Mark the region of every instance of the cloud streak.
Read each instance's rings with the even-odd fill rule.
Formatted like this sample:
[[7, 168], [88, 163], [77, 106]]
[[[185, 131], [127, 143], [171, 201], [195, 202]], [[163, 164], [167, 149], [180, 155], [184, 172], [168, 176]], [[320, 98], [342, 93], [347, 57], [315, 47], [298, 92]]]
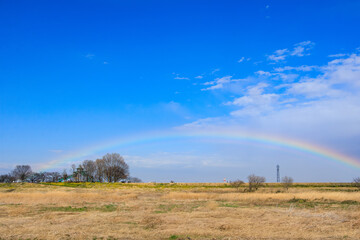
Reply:
[[209, 87], [201, 89], [201, 91], [205, 91], [212, 90], [221, 89], [225, 87], [228, 84], [241, 81], [241, 79], [232, 79], [232, 76], [224, 76], [226, 77], [218, 78], [217, 78], [213, 81], [211, 81], [203, 83], [203, 85], [208, 86], [210, 86]]
[[286, 48], [277, 50], [272, 54], [267, 56], [267, 58], [269, 61], [277, 63], [278, 62], [283, 61], [290, 56], [302, 57], [308, 55], [310, 55], [309, 50], [311, 50], [315, 44], [313, 42], [309, 41], [304, 41], [296, 44], [294, 44], [294, 48], [290, 50]]

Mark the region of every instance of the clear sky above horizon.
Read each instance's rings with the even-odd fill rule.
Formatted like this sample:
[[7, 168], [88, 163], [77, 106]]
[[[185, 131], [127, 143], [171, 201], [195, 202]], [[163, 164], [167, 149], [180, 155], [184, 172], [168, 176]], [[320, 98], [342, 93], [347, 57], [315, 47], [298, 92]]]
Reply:
[[[292, 176], [295, 181], [351, 181], [353, 177], [360, 176], [360, 169], [308, 153], [266, 144], [217, 138], [189, 138], [140, 141], [123, 145], [110, 145], [106, 148], [93, 147], [115, 139], [154, 134], [161, 132], [175, 133], [203, 131], [259, 133], [288, 139], [292, 139], [327, 148], [360, 161], [360, 1], [137, 1], [18, 1], [2, 0], [0, 4], [0, 174], [9, 172], [16, 164], [29, 164], [35, 169], [57, 159], [69, 159], [52, 170], [69, 168], [71, 163], [100, 157], [108, 152], [119, 152], [130, 165], [130, 173], [146, 181], [187, 181], [221, 182], [223, 178], [244, 180], [252, 173], [264, 176], [270, 181], [276, 181], [276, 165], [280, 164], [282, 175]], [[66, 158], [82, 151], [81, 158]]]

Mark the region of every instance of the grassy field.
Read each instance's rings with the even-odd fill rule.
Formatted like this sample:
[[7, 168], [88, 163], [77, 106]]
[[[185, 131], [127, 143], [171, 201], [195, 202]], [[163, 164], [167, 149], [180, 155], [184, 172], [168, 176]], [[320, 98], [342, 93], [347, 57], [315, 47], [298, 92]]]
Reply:
[[196, 183], [188, 184], [146, 184], [66, 183], [40, 184], [18, 183], [16, 184], [0, 184], [0, 239], [227, 239], [231, 240], [240, 239], [360, 239], [360, 192], [349, 184], [329, 183], [297, 183], [287, 191], [277, 184], [269, 184], [253, 193], [244, 192], [246, 185], [238, 190], [227, 184]]

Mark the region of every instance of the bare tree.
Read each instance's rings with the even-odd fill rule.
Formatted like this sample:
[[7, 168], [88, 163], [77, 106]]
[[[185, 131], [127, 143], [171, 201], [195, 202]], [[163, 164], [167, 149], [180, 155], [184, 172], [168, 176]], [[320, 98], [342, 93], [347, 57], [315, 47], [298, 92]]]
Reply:
[[353, 186], [357, 187], [360, 191], [360, 177], [357, 177], [353, 179]]
[[117, 182], [122, 179], [126, 179], [129, 175], [129, 168], [128, 166], [121, 155], [117, 153], [115, 153], [109, 154], [109, 153], [104, 156], [103, 157], [104, 164], [105, 166], [105, 170], [104, 174], [108, 182]]
[[121, 155], [117, 153], [113, 153], [111, 154], [109, 153], [105, 155], [100, 159], [96, 159], [96, 161], [90, 160], [85, 160], [77, 168], [75, 164], [71, 165], [72, 176], [75, 181], [81, 181], [118, 182], [121, 180], [125, 182], [127, 181], [136, 182], [142, 181], [137, 178], [129, 178], [129, 167], [126, 163]]
[[94, 180], [96, 176], [96, 165], [94, 161], [90, 160], [84, 160], [82, 164], [83, 166], [84, 171], [86, 176], [86, 180], [89, 182], [90, 181], [94, 181]]
[[25, 181], [32, 173], [31, 167], [28, 165], [17, 165], [13, 171], [12, 174], [17, 180]]
[[73, 178], [74, 176], [76, 182], [82, 182], [87, 180], [85, 178], [86, 176], [83, 166], [80, 164], [77, 168], [73, 175]]
[[77, 165], [73, 164], [72, 163], [71, 168], [70, 170], [73, 175], [76, 171], [76, 166]]
[[286, 176], [282, 178], [282, 184], [285, 189], [288, 190], [288, 188], [292, 186], [293, 184], [293, 178]]
[[96, 178], [95, 179], [100, 182], [103, 182], [105, 177], [105, 164], [103, 159], [98, 159], [95, 161], [96, 169], [96, 176], [95, 174]]
[[44, 178], [42, 182], [58, 182], [61, 177], [61, 174], [57, 172], [43, 172], [42, 175], [43, 173], [43, 178]]
[[243, 184], [244, 186], [244, 182], [241, 180], [234, 180], [236, 181], [232, 181], [230, 182], [230, 186], [231, 186], [238, 189], [239, 191], [239, 189]]
[[41, 174], [39, 173], [33, 173], [29, 178], [30, 182], [34, 183], [38, 183], [41, 182]]
[[249, 191], [251, 192], [255, 190], [256, 190], [263, 185], [263, 182], [264, 184], [266, 180], [265, 177], [257, 176], [253, 174], [248, 176], [249, 187]]
[[52, 182], [59, 182], [60, 179], [62, 175], [58, 172], [52, 172], [51, 174], [52, 178]]
[[68, 174], [66, 169], [64, 169], [62, 173], [63, 182], [64, 181], [66, 181], [68, 177]]
[[10, 183], [15, 181], [16, 179], [13, 175], [9, 174], [3, 174], [5, 175], [0, 175], [0, 182], [6, 183]]
[[40, 172], [40, 174], [39, 172], [37, 176], [40, 182], [45, 182], [46, 180], [46, 173], [44, 172]]

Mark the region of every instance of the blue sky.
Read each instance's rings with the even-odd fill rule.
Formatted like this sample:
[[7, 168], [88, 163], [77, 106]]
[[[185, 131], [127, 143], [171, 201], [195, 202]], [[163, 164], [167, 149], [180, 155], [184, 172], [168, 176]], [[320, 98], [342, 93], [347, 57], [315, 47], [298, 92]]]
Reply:
[[[27, 1], [0, 1], [0, 173], [8, 172], [15, 164], [31, 164], [33, 168], [76, 151], [114, 139], [164, 131], [251, 131], [298, 140], [326, 147], [360, 160], [360, 26], [360, 1], [288, 1]], [[130, 165], [130, 172], [146, 181], [220, 181], [224, 178], [245, 180], [246, 176], [253, 173], [265, 176], [270, 181], [275, 181], [275, 166], [280, 163], [282, 175], [290, 175], [297, 181], [350, 181], [360, 173], [358, 169], [307, 154], [271, 146], [217, 139], [182, 139], [118, 146], [90, 153], [77, 161], [100, 158], [105, 152], [119, 152]], [[71, 161], [58, 168], [70, 168]]]

